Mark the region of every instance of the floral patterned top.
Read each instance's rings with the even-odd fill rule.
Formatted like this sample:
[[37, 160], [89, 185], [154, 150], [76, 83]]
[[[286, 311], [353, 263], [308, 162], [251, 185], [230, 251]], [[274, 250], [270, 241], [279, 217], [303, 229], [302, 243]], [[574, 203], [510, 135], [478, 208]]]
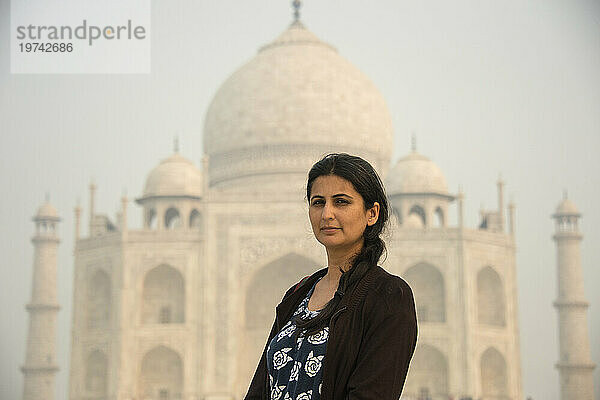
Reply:
[[294, 340], [296, 326], [292, 321], [296, 315], [301, 314], [303, 319], [312, 318], [319, 314], [319, 311], [312, 311], [308, 309], [308, 303], [316, 285], [316, 281], [305, 298], [300, 304], [291, 318], [278, 334], [273, 337], [267, 349], [267, 368], [269, 376], [270, 400], [320, 400], [322, 371], [321, 367], [325, 354], [329, 327], [325, 327], [315, 334], [305, 337], [305, 330]]

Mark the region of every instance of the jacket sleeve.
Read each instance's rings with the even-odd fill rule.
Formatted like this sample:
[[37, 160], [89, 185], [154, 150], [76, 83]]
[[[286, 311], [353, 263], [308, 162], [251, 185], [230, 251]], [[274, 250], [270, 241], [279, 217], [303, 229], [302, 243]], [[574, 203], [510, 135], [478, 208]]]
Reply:
[[371, 307], [365, 309], [366, 320], [362, 340], [355, 367], [349, 378], [347, 386], [347, 400], [398, 400], [402, 392], [411, 359], [416, 345], [417, 335], [417, 325], [415, 307], [412, 291], [404, 281], [400, 286], [389, 286], [383, 290], [379, 301]]

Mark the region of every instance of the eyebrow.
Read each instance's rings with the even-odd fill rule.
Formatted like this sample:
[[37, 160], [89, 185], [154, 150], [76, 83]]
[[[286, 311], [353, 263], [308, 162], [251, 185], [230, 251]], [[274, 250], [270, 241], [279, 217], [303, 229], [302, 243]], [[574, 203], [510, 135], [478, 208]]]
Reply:
[[[351, 199], [353, 199], [353, 197], [347, 194], [343, 193], [339, 193], [332, 196], [333, 198], [340, 197], [347, 197]], [[311, 197], [311, 201], [316, 198], [324, 198], [324, 196], [319, 195], [315, 195]]]

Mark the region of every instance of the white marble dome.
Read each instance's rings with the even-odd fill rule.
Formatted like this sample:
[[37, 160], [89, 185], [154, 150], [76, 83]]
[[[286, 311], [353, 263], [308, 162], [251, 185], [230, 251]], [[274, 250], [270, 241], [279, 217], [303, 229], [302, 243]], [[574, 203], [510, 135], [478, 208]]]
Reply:
[[391, 118], [383, 97], [367, 76], [338, 54], [336, 49], [320, 40], [299, 22], [295, 22], [274, 41], [260, 48], [257, 55], [231, 75], [222, 85], [214, 97], [207, 112], [204, 130], [204, 151], [209, 157], [209, 170], [210, 184], [222, 187], [239, 183], [247, 177], [276, 174], [288, 180], [293, 173], [305, 178], [311, 165], [327, 152], [348, 152], [366, 158], [383, 175], [387, 172], [393, 147], [393, 136]]
[[165, 159], [149, 173], [147, 177], [143, 194], [143, 198], [159, 196], [183, 196], [197, 198], [201, 196], [203, 184], [202, 175], [201, 171], [189, 160], [177, 152]]
[[390, 171], [385, 181], [386, 189], [388, 195], [411, 193], [423, 193], [448, 195], [448, 190], [446, 180], [441, 170], [435, 163], [425, 156], [414, 151], [411, 154], [399, 160], [396, 164]]

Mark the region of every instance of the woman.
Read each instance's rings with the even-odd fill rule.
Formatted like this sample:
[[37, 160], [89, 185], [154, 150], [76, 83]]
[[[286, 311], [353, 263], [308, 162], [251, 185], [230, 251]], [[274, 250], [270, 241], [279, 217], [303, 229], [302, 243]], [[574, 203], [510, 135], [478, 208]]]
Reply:
[[389, 218], [388, 204], [382, 182], [372, 166], [362, 158], [342, 153], [331, 153], [315, 163], [309, 172], [306, 193], [309, 206], [309, 217], [315, 237], [326, 249], [328, 262], [327, 266], [289, 288], [276, 310], [276, 318], [245, 400], [279, 400], [343, 400], [348, 399], [399, 400], [417, 340], [417, 327], [414, 301], [411, 289], [403, 279], [387, 272], [377, 264], [386, 246], [380, 236]]

